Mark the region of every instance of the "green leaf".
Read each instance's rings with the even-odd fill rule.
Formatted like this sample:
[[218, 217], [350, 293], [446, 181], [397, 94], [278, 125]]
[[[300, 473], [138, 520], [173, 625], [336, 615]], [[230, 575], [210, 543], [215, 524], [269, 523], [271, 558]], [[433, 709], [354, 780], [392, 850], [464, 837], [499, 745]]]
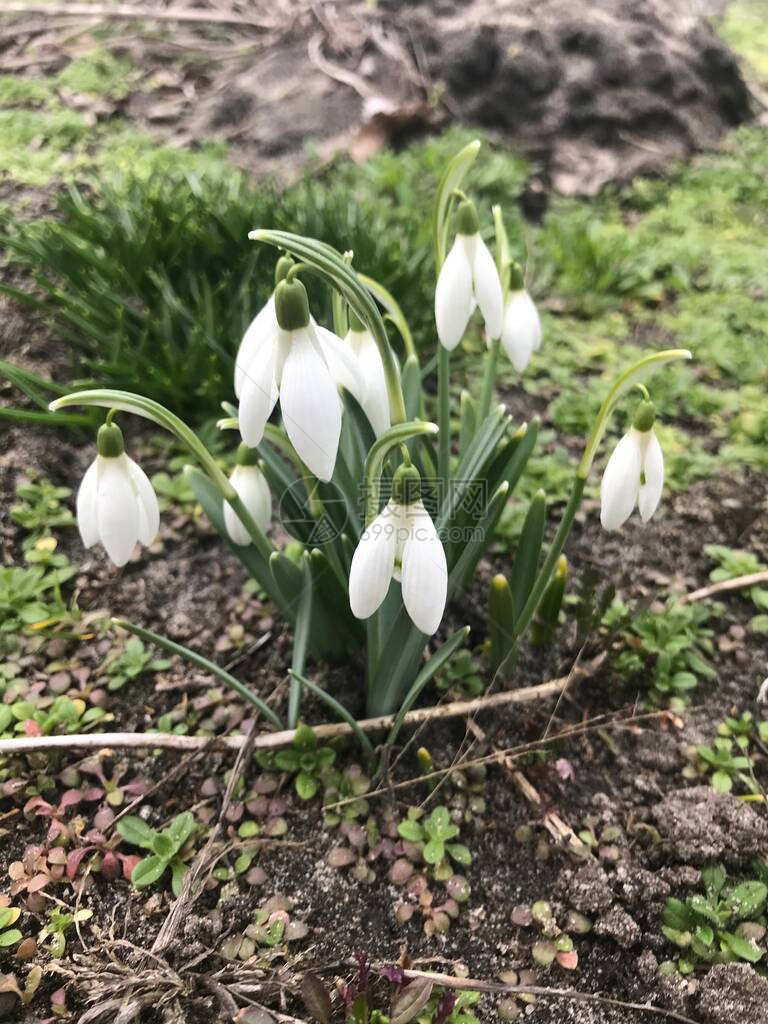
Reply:
[[398, 828], [398, 832], [400, 836], [410, 842], [418, 843], [424, 840], [424, 833], [422, 827], [418, 822], [406, 819], [399, 823]]
[[715, 863], [704, 866], [701, 871], [701, 876], [708, 894], [718, 896], [726, 883], [727, 877], [725, 870], [720, 864]]
[[134, 845], [148, 849], [152, 849], [155, 837], [157, 833], [139, 817], [135, 816], [126, 816], [117, 822], [116, 829], [121, 836], [128, 842]]
[[197, 824], [194, 815], [188, 811], [180, 814], [175, 818], [163, 833], [170, 838], [174, 846], [174, 852], [178, 852], [197, 828]]
[[150, 856], [140, 861], [134, 868], [131, 877], [132, 884], [137, 888], [143, 888], [154, 883], [159, 880], [165, 871], [168, 865], [167, 860], [157, 856]]
[[297, 776], [295, 782], [295, 786], [297, 793], [302, 800], [309, 800], [314, 797], [318, 789], [318, 782], [316, 778], [302, 770]]
[[291, 773], [298, 771], [300, 764], [300, 755], [298, 751], [294, 749], [284, 749], [277, 752], [274, 757], [274, 765], [281, 771]]
[[733, 915], [738, 919], [747, 919], [759, 915], [764, 908], [768, 892], [766, 885], [759, 881], [748, 881], [737, 886], [728, 894], [727, 903]]
[[11, 929], [11, 930], [0, 932], [0, 947], [5, 948], [18, 943], [24, 937], [21, 931], [17, 929]]
[[731, 792], [733, 783], [731, 777], [725, 772], [721, 770], [718, 770], [713, 773], [711, 780], [712, 785], [715, 790], [720, 793], [727, 793]]
[[445, 853], [445, 847], [443, 842], [438, 839], [431, 839], [424, 844], [422, 852], [424, 858], [427, 863], [433, 865], [438, 864], [444, 859]]
[[166, 833], [159, 833], [154, 838], [152, 846], [153, 853], [158, 857], [166, 862], [171, 859], [176, 852], [175, 846], [171, 838]]
[[677, 931], [683, 932], [693, 929], [697, 923], [691, 912], [684, 902], [675, 898], [670, 898], [667, 902], [662, 915], [663, 924]]
[[454, 861], [463, 866], [471, 865], [472, 859], [472, 854], [468, 847], [462, 844], [448, 844], [446, 847], [448, 853]]
[[172, 879], [172, 891], [175, 897], [180, 896], [184, 878], [188, 870], [188, 866], [179, 858], [175, 858], [171, 863]]
[[514, 616], [518, 618], [527, 601], [534, 584], [543, 541], [546, 517], [546, 497], [543, 490], [539, 490], [530, 502], [515, 555], [510, 583], [513, 598]]
[[765, 950], [757, 946], [750, 941], [732, 933], [726, 932], [720, 932], [720, 939], [735, 956], [752, 964], [756, 963], [763, 957]]

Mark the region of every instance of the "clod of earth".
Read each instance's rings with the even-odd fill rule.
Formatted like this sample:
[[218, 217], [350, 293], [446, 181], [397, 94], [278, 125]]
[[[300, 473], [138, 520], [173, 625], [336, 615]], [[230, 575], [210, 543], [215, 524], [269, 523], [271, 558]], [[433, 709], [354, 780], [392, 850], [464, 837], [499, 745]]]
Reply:
[[711, 861], [722, 861], [729, 867], [737, 868], [768, 849], [768, 824], [748, 805], [728, 794], [715, 793], [710, 786], [698, 786], [687, 790], [677, 790], [668, 794], [654, 810], [654, 820], [665, 842], [667, 854], [672, 861], [699, 866]]

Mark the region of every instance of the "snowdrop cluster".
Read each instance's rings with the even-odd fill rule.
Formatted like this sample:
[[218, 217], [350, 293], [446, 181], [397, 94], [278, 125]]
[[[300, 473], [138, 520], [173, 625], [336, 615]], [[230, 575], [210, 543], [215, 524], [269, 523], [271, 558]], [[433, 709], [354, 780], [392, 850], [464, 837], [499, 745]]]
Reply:
[[[418, 418], [433, 406], [416, 350], [401, 362], [395, 355], [377, 301], [385, 306], [395, 326], [402, 311], [381, 285], [357, 274], [350, 261], [321, 241], [263, 228], [248, 237], [280, 248], [272, 292], [241, 338], [234, 366], [234, 392], [239, 404], [219, 426], [238, 431], [241, 439], [229, 477], [193, 431], [160, 405], [138, 395], [97, 390], [75, 393], [52, 403], [55, 409], [78, 404], [104, 406], [111, 411], [97, 435], [97, 457], [84, 476], [77, 497], [77, 520], [84, 545], [102, 544], [116, 566], [126, 565], [138, 544], [151, 545], [159, 531], [159, 504], [147, 475], [127, 455], [114, 412], [134, 411], [170, 431], [188, 449], [198, 466], [188, 469], [190, 485], [218, 531], [302, 638], [294, 650], [288, 724], [297, 722], [305, 658], [357, 651], [364, 620], [368, 646], [366, 681], [369, 714], [395, 712], [411, 686], [422, 686], [467, 635], [461, 629], [441, 645], [424, 668], [425, 638], [440, 631], [449, 597], [466, 585], [492, 538], [509, 496], [535, 446], [538, 423], [514, 425], [505, 407], [491, 402], [498, 355], [501, 350], [520, 374], [542, 346], [542, 323], [519, 266], [512, 260], [499, 209], [495, 209], [496, 257], [481, 236], [477, 209], [457, 187], [478, 153], [474, 142], [459, 153], [446, 169], [436, 197], [434, 230], [437, 277], [434, 299], [438, 370], [437, 423]], [[612, 412], [631, 386], [644, 393], [631, 427], [610, 456], [601, 483], [601, 523], [607, 531], [621, 528], [636, 506], [646, 522], [659, 506], [664, 482], [664, 458], [654, 431], [655, 409], [640, 378], [672, 359], [690, 358], [688, 351], [672, 350], [648, 355], [617, 378], [591, 429], [554, 542], [533, 561], [536, 569], [507, 626], [513, 648], [546, 601], [594, 459]], [[309, 519], [333, 518], [328, 495], [341, 494], [346, 517], [325, 549], [308, 535], [302, 539], [298, 561], [276, 545], [271, 528], [273, 502], [295, 486], [305, 495]], [[482, 320], [487, 347], [481, 401], [462, 396], [462, 432], [451, 435], [450, 356], [470, 329], [474, 318]], [[307, 291], [298, 275], [314, 270], [334, 288], [334, 331], [311, 316]], [[487, 486], [487, 505], [475, 520], [445, 496], [468, 472]], [[527, 510], [540, 516], [539, 545], [544, 537], [544, 495]], [[423, 503], [429, 488], [437, 505], [434, 520]], [[381, 507], [380, 484], [391, 484], [391, 498]], [[565, 584], [561, 571], [555, 625]], [[362, 491], [366, 496], [364, 513], [356, 509]], [[400, 332], [408, 348], [408, 325]]]

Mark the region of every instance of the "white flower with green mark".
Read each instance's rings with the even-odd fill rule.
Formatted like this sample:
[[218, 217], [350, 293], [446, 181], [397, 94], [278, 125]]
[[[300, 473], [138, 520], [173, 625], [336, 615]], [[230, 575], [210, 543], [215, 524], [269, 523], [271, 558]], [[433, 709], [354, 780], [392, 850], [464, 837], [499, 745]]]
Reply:
[[601, 523], [606, 530], [618, 530], [627, 520], [637, 505], [642, 521], [647, 523], [656, 511], [662, 495], [664, 480], [664, 463], [662, 450], [653, 428], [655, 413], [653, 403], [645, 400], [639, 407], [630, 430], [622, 437], [610, 457], [605, 469], [601, 483]]
[[156, 495], [150, 482], [143, 470], [125, 454], [122, 432], [116, 424], [108, 422], [99, 429], [97, 436], [97, 456], [84, 475], [76, 498], [76, 512], [79, 531], [84, 545], [89, 548], [100, 542], [115, 565], [121, 567], [127, 563], [139, 541], [146, 546], [152, 544], [159, 530], [159, 509]]
[[361, 377], [352, 353], [336, 335], [314, 324], [310, 317], [306, 290], [301, 282], [289, 278], [278, 283], [274, 295], [275, 321], [267, 323], [245, 362], [240, 394], [239, 425], [243, 442], [253, 449], [261, 442], [266, 424], [279, 398], [284, 427], [294, 449], [311, 472], [321, 480], [330, 480], [334, 470], [341, 428], [342, 406], [336, 386], [362, 389]]
[[[265, 534], [270, 524], [272, 507], [271, 495], [267, 481], [257, 463], [257, 452], [242, 443], [238, 449], [236, 465], [230, 475], [229, 480], [239, 497], [261, 531]], [[230, 504], [224, 499], [223, 506], [224, 522], [229, 536], [233, 543], [244, 546], [252, 542], [251, 536]]]
[[462, 200], [457, 210], [455, 241], [440, 271], [435, 292], [435, 313], [438, 338], [446, 349], [453, 350], [465, 335], [470, 316], [478, 305], [484, 320], [487, 335], [492, 341], [500, 337], [502, 327], [504, 309], [502, 287], [496, 264], [487, 246], [480, 236], [478, 220], [474, 205], [470, 200]]
[[414, 466], [403, 465], [393, 474], [392, 497], [384, 509], [366, 529], [358, 544], [352, 560], [349, 582], [350, 607], [357, 618], [364, 619], [375, 613], [385, 599], [393, 579], [401, 583], [403, 603], [410, 618], [421, 632], [430, 635], [436, 632], [442, 619], [447, 597], [447, 563], [442, 543], [420, 496], [420, 477]]

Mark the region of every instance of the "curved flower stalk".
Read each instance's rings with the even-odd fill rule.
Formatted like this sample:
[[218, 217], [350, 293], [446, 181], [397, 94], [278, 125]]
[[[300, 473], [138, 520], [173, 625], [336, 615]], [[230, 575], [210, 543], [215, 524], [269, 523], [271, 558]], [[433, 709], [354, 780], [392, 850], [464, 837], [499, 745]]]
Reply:
[[349, 588], [350, 605], [354, 615], [361, 619], [368, 618], [378, 610], [386, 597], [393, 579], [401, 583], [403, 604], [414, 625], [424, 634], [433, 635], [441, 623], [446, 602], [448, 577], [445, 552], [434, 525], [421, 500], [421, 477], [414, 466], [404, 462], [395, 472], [392, 483], [392, 497], [384, 509], [367, 528], [355, 551], [350, 569]]
[[[253, 449], [261, 442], [266, 424], [279, 397], [284, 425], [292, 445], [309, 470], [321, 480], [328, 481], [333, 474], [341, 430], [342, 406], [337, 391], [337, 384], [329, 364], [333, 364], [344, 385], [351, 389], [363, 386], [355, 373], [354, 364], [343, 356], [343, 342], [330, 332], [322, 330], [323, 345], [319, 336], [320, 330], [311, 321], [306, 290], [301, 282], [291, 279], [290, 275], [276, 286], [274, 299], [276, 322], [262, 337], [246, 369], [240, 397], [239, 418], [240, 430], [244, 443]], [[323, 349], [334, 350], [330, 358]]]
[[606, 530], [617, 530], [621, 528], [637, 505], [643, 522], [647, 522], [655, 513], [661, 498], [664, 481], [664, 462], [662, 450], [653, 428], [655, 413], [653, 403], [646, 399], [640, 406], [634, 418], [633, 425], [617, 444], [608, 461], [601, 482], [601, 523]]
[[457, 208], [455, 241], [440, 270], [435, 293], [435, 315], [439, 342], [451, 352], [464, 336], [471, 315], [476, 305], [480, 308], [489, 338], [496, 339], [501, 334], [503, 317], [503, 297], [501, 283], [495, 261], [479, 233], [479, 224], [474, 204], [469, 200], [463, 199]]
[[[242, 443], [237, 451], [237, 463], [229, 477], [229, 481], [256, 524], [266, 534], [271, 518], [271, 496], [268, 484], [261, 470], [257, 464], [258, 452]], [[233, 543], [243, 546], [251, 543], [251, 536], [230, 504], [224, 499], [223, 504], [224, 522], [229, 536]]]
[[100, 541], [114, 565], [121, 567], [127, 563], [139, 541], [147, 546], [153, 542], [159, 530], [159, 510], [157, 498], [149, 480], [144, 472], [125, 452], [122, 430], [110, 420], [99, 429], [97, 436], [97, 457], [85, 473], [77, 494], [76, 507], [78, 528], [84, 545], [88, 549]]

